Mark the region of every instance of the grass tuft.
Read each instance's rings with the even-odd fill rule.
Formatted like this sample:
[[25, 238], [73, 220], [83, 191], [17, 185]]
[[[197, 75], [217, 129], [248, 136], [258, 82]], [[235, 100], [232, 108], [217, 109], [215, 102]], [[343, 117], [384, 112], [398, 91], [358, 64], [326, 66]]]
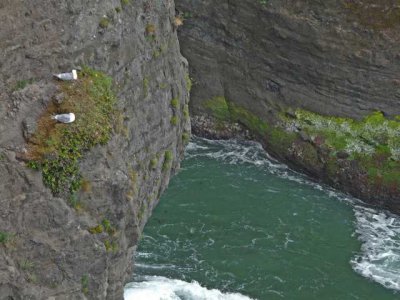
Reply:
[[104, 29], [105, 29], [109, 26], [110, 22], [110, 20], [106, 17], [104, 17], [100, 20], [99, 25], [100, 27]]
[[171, 101], [171, 106], [176, 109], [177, 107], [178, 109], [179, 103], [179, 99], [177, 98], [173, 98]]
[[[63, 102], [59, 105], [51, 103], [38, 121], [37, 130], [28, 145], [28, 167], [42, 170], [44, 184], [56, 195], [63, 194], [73, 194], [81, 188], [82, 182], [82, 177], [79, 171], [79, 160], [85, 152], [97, 145], [103, 145], [107, 143], [111, 136], [114, 107], [116, 99], [112, 89], [112, 79], [102, 73], [85, 67], [79, 75], [79, 80], [73, 83], [60, 83], [60, 88], [66, 96]], [[57, 123], [51, 119], [52, 114], [74, 112], [76, 116], [75, 122], [70, 124]]]
[[174, 117], [171, 117], [170, 121], [171, 125], [176, 126], [177, 125], [179, 120], [177, 116], [172, 116]]
[[173, 158], [173, 156], [172, 151], [168, 150], [166, 152], [165, 150], [164, 157], [164, 163], [163, 161], [162, 171], [165, 171], [170, 168]]

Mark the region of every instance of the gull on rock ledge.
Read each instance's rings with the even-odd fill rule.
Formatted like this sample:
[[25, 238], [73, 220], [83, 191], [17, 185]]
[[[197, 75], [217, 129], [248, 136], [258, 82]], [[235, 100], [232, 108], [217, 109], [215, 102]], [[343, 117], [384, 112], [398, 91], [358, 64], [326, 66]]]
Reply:
[[73, 113], [69, 113], [65, 114], [60, 114], [52, 116], [51, 119], [57, 120], [58, 122], [65, 123], [70, 123], [74, 122], [75, 118], [75, 114]]
[[78, 78], [77, 71], [73, 69], [71, 73], [67, 73], [53, 74], [54, 76], [60, 80], [66, 81], [77, 80]]

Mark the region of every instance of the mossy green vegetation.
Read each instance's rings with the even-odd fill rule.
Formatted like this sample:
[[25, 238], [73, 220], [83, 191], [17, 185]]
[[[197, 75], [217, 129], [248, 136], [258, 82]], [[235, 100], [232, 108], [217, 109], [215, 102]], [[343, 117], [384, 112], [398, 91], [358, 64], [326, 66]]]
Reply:
[[156, 26], [153, 24], [150, 23], [146, 25], [145, 30], [145, 31], [147, 35], [151, 35], [155, 36], [156, 32]]
[[130, 4], [130, 0], [121, 0], [120, 3], [121, 1], [121, 6], [125, 6], [129, 4]]
[[110, 220], [106, 219], [103, 219], [101, 224], [105, 231], [110, 235], [114, 235], [116, 232], [116, 231], [115, 227], [111, 224]]
[[183, 109], [183, 115], [185, 120], [188, 120], [190, 115], [189, 114], [189, 107], [186, 103]]
[[87, 295], [89, 292], [89, 276], [86, 274], [81, 277], [81, 290], [83, 294]]
[[164, 163], [163, 161], [162, 171], [165, 171], [170, 168], [173, 158], [173, 156], [172, 151], [168, 150], [166, 152], [165, 150], [164, 157]]
[[119, 248], [117, 243], [114, 241], [109, 240], [105, 240], [104, 243], [105, 248], [107, 252], [111, 252], [115, 253], [118, 252], [118, 248]]
[[98, 234], [103, 233], [104, 229], [102, 225], [101, 224], [97, 224], [99, 225], [89, 228], [88, 231], [92, 234]]
[[108, 238], [103, 241], [105, 248], [107, 252], [117, 252], [118, 250], [118, 245], [115, 240], [115, 236], [117, 232], [116, 228], [112, 225], [111, 221], [106, 218], [102, 220], [101, 224], [99, 224], [95, 226], [88, 229], [90, 233], [95, 235], [96, 234], [107, 233]]
[[400, 122], [398, 118], [392, 119], [388, 119], [380, 112], [375, 112], [358, 121], [353, 119], [327, 116], [323, 116], [318, 114], [303, 110], [296, 110], [296, 120], [288, 120], [288, 122], [294, 122], [294, 125], [311, 136], [312, 141], [318, 139], [331, 149], [333, 156], [340, 151], [346, 152], [349, 156], [349, 159], [356, 160], [363, 169], [367, 172], [370, 179], [377, 184], [385, 184], [400, 185]]
[[218, 96], [204, 102], [204, 106], [210, 110], [212, 114], [218, 121], [225, 122], [238, 122], [242, 124], [254, 132], [260, 135], [265, 135], [268, 128], [268, 124], [260, 118], [252, 113], [248, 110], [231, 102], [227, 101], [225, 97]]
[[254, 132], [262, 136], [266, 134], [269, 127], [267, 122], [264, 121], [259, 117], [255, 115], [248, 110], [244, 108], [231, 103], [229, 106], [230, 113], [231, 115], [231, 119], [237, 122], [241, 123]]
[[170, 121], [171, 125], [176, 126], [177, 125], [179, 120], [177, 116], [172, 116], [174, 117], [171, 117]]
[[322, 116], [305, 110], [297, 110], [295, 124], [314, 138], [320, 134], [325, 140], [326, 144], [336, 151], [342, 150], [352, 155], [356, 154], [370, 156], [374, 154], [387, 154], [393, 161], [400, 161], [400, 122], [396, 120], [390, 120], [385, 118], [381, 112], [376, 112], [359, 121], [347, 118]]
[[35, 267], [35, 263], [33, 261], [26, 259], [23, 260], [19, 262], [19, 267], [23, 270], [25, 271], [34, 269]]
[[186, 87], [189, 92], [191, 91], [193, 83], [191, 78], [190, 78], [189, 74], [185, 74]]
[[177, 109], [179, 105], [179, 99], [177, 98], [173, 98], [170, 103], [173, 108]]
[[110, 20], [106, 17], [104, 17], [100, 20], [99, 25], [100, 27], [104, 29], [105, 29], [109, 26], [110, 22]]
[[155, 158], [151, 159], [149, 165], [150, 169], [155, 169], [157, 167], [158, 163], [158, 159], [157, 157], [153, 157]]
[[3, 245], [6, 244], [10, 237], [10, 234], [6, 232], [0, 231], [0, 245], [3, 244]]
[[33, 83], [34, 81], [34, 80], [32, 77], [31, 79], [27, 79], [18, 81], [15, 85], [12, 90], [15, 91], [21, 90], [23, 89], [28, 85]]
[[[97, 145], [105, 145], [111, 137], [116, 98], [112, 88], [112, 79], [104, 74], [85, 67], [79, 75], [79, 80], [72, 83], [60, 83], [60, 88], [66, 97], [61, 104], [51, 103], [38, 121], [37, 130], [29, 142], [27, 156], [29, 160], [28, 167], [42, 170], [44, 184], [56, 195], [61, 194], [73, 194], [80, 189], [82, 182], [82, 177], [79, 171], [79, 160], [85, 152]], [[50, 118], [52, 114], [74, 112], [76, 116], [75, 122], [70, 124], [57, 123]]]
[[143, 86], [144, 96], [147, 97], [149, 88], [149, 80], [146, 76], [143, 80]]
[[[330, 160], [325, 165], [325, 170], [333, 176], [338, 172], [338, 157], [347, 157], [347, 160], [354, 160], [359, 168], [368, 175], [368, 181], [377, 187], [385, 186], [392, 189], [400, 189], [400, 118], [388, 119], [380, 112], [373, 113], [360, 120], [330, 116], [325, 116], [301, 109], [296, 110], [293, 116], [281, 114], [278, 123], [273, 125], [266, 122], [246, 109], [228, 101], [223, 97], [215, 97], [204, 102], [204, 107], [220, 122], [239, 122], [268, 143], [272, 152], [285, 156], [300, 155], [303, 164], [314, 165], [317, 169], [322, 167], [319, 153], [315, 150], [323, 146], [324, 152], [328, 151], [328, 157], [324, 157], [323, 161]], [[298, 133], [299, 128], [302, 134]]]
[[184, 132], [182, 135], [182, 140], [184, 144], [187, 144], [189, 142], [190, 138], [190, 134], [188, 132]]
[[292, 144], [297, 138], [298, 140], [298, 136], [297, 134], [293, 132], [289, 132], [281, 128], [277, 127], [272, 127], [268, 130], [267, 135], [269, 144], [272, 145], [276, 152], [283, 154], [288, 151]]
[[231, 121], [231, 115], [229, 110], [228, 103], [225, 98], [226, 97], [218, 96], [204, 102], [204, 106], [209, 109], [210, 109], [212, 114], [217, 120], [222, 121]]

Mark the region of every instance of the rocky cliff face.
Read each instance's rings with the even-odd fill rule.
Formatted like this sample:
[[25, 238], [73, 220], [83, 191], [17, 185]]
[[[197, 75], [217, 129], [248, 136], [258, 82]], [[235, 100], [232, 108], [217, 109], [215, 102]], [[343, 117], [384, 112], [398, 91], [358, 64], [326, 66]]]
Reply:
[[[177, 8], [188, 17], [180, 33], [182, 50], [190, 62], [191, 74], [196, 82], [193, 93], [192, 112], [196, 114], [203, 110], [201, 102], [216, 96], [224, 96], [235, 103], [242, 104], [261, 115], [266, 115], [270, 109], [287, 106], [303, 108], [321, 113], [357, 118], [376, 110], [382, 111], [389, 115], [400, 115], [399, 73], [400, 68], [398, 24], [387, 23], [382, 25], [374, 23], [365, 25], [356, 13], [377, 14], [376, 18], [384, 17], [379, 10], [386, 8], [389, 15], [395, 1], [384, 1], [372, 10], [349, 7], [346, 1], [290, 1], [270, 0], [264, 5], [258, 0], [234, 1], [203, 1], [177, 0]], [[372, 1], [350, 1], [355, 3]]]
[[[2, 0], [0, 4], [1, 29], [0, 34], [0, 230], [0, 299], [122, 299], [123, 285], [131, 275], [132, 258], [141, 230], [173, 173], [178, 169], [190, 126], [185, 109], [188, 103], [187, 62], [180, 54], [174, 23], [175, 10], [173, 1], [137, 0], [89, 1], [78, 0], [61, 2], [53, 0], [27, 1]], [[84, 66], [101, 71], [112, 78], [117, 97], [116, 112], [113, 116], [113, 128], [110, 140], [104, 145], [99, 145], [84, 153], [79, 160], [79, 169], [82, 176], [81, 189], [72, 195], [54, 193], [43, 183], [41, 171], [28, 168], [25, 160], [21, 160], [28, 150], [27, 141], [37, 130], [37, 121], [51, 104], [62, 102], [65, 96], [59, 83], [55, 82], [51, 74]]]
[[399, 212], [400, 168], [397, 154], [400, 147], [400, 127], [398, 121], [388, 121], [385, 117], [394, 118], [400, 114], [400, 101], [399, 10], [398, 1], [345, 0], [341, 1], [283, 1], [279, 0], [209, 1], [177, 0], [177, 8], [186, 17], [185, 25], [180, 32], [182, 51], [190, 63], [190, 72], [194, 82], [190, 105], [194, 133], [214, 137], [225, 137], [238, 134], [236, 129], [227, 123], [237, 122], [253, 133], [273, 155], [314, 177], [373, 203]]

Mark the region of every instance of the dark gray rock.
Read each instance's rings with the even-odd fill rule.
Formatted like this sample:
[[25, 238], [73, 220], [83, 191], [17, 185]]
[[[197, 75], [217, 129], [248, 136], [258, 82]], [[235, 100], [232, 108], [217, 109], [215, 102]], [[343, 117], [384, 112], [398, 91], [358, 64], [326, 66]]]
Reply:
[[36, 131], [36, 125], [37, 120], [35, 118], [31, 117], [28, 116], [22, 123], [23, 127], [23, 134], [24, 138], [28, 141]]
[[[324, 114], [350, 117], [358, 119], [372, 111], [381, 110], [389, 116], [400, 115], [399, 81], [400, 65], [399, 55], [400, 45], [399, 21], [390, 27], [376, 28], [370, 24], [363, 24], [352, 9], [347, 8], [343, 1], [295, 1], [269, 0], [265, 6], [254, 0], [234, 1], [223, 0], [219, 1], [206, 0], [202, 1], [176, 0], [178, 10], [191, 15], [178, 30], [183, 53], [190, 63], [190, 71], [195, 83], [192, 93], [191, 114], [196, 115], [206, 113], [202, 102], [217, 96], [223, 96], [230, 101], [247, 108], [261, 117], [268, 118], [268, 109], [278, 110], [289, 107], [306, 109]], [[373, 12], [377, 13], [380, 7], [393, 5], [394, 1], [384, 0], [379, 2]], [[361, 20], [365, 22], [385, 22], [385, 16], [376, 20]]]
[[[173, 1], [160, 2], [139, 0], [131, 1], [117, 13], [115, 7], [122, 7], [119, 0], [106, 1], [80, 0], [59, 2], [54, 0], [24, 1], [1, 0], [0, 7], [1, 28], [0, 36], [0, 153], [7, 153], [0, 161], [0, 231], [10, 233], [12, 239], [5, 244], [0, 244], [0, 299], [122, 299], [123, 285], [132, 275], [132, 258], [142, 229], [182, 158], [184, 146], [182, 133], [191, 129], [189, 120], [183, 116], [183, 109], [188, 103], [188, 92], [186, 86], [187, 61], [180, 54], [177, 36], [171, 24], [175, 14]], [[82, 207], [79, 211], [70, 206], [70, 199], [54, 197], [42, 182], [41, 173], [27, 168], [23, 162], [16, 160], [26, 148], [25, 138], [30, 138], [37, 120], [51, 101], [63, 101], [52, 74], [71, 69], [79, 65], [87, 66], [104, 72], [113, 78], [118, 96], [117, 106], [122, 115], [120, 124], [108, 144], [94, 148], [80, 160], [80, 169], [89, 187], [76, 195]], [[101, 223], [106, 218], [116, 230], [112, 249], [107, 249], [108, 234], [90, 234], [88, 229]], [[163, 157], [166, 150], [173, 152], [173, 161], [167, 170], [162, 170]], [[153, 39], [146, 36], [146, 27], [150, 23], [157, 28]], [[150, 159], [159, 156], [160, 164], [152, 170], [148, 168]], [[172, 98], [179, 98], [179, 106], [174, 110], [170, 104]], [[99, 26], [104, 14], [109, 18], [108, 26]], [[178, 119], [177, 125], [172, 125], [170, 119], [174, 114]], [[87, 279], [87, 291], [81, 284]]]

